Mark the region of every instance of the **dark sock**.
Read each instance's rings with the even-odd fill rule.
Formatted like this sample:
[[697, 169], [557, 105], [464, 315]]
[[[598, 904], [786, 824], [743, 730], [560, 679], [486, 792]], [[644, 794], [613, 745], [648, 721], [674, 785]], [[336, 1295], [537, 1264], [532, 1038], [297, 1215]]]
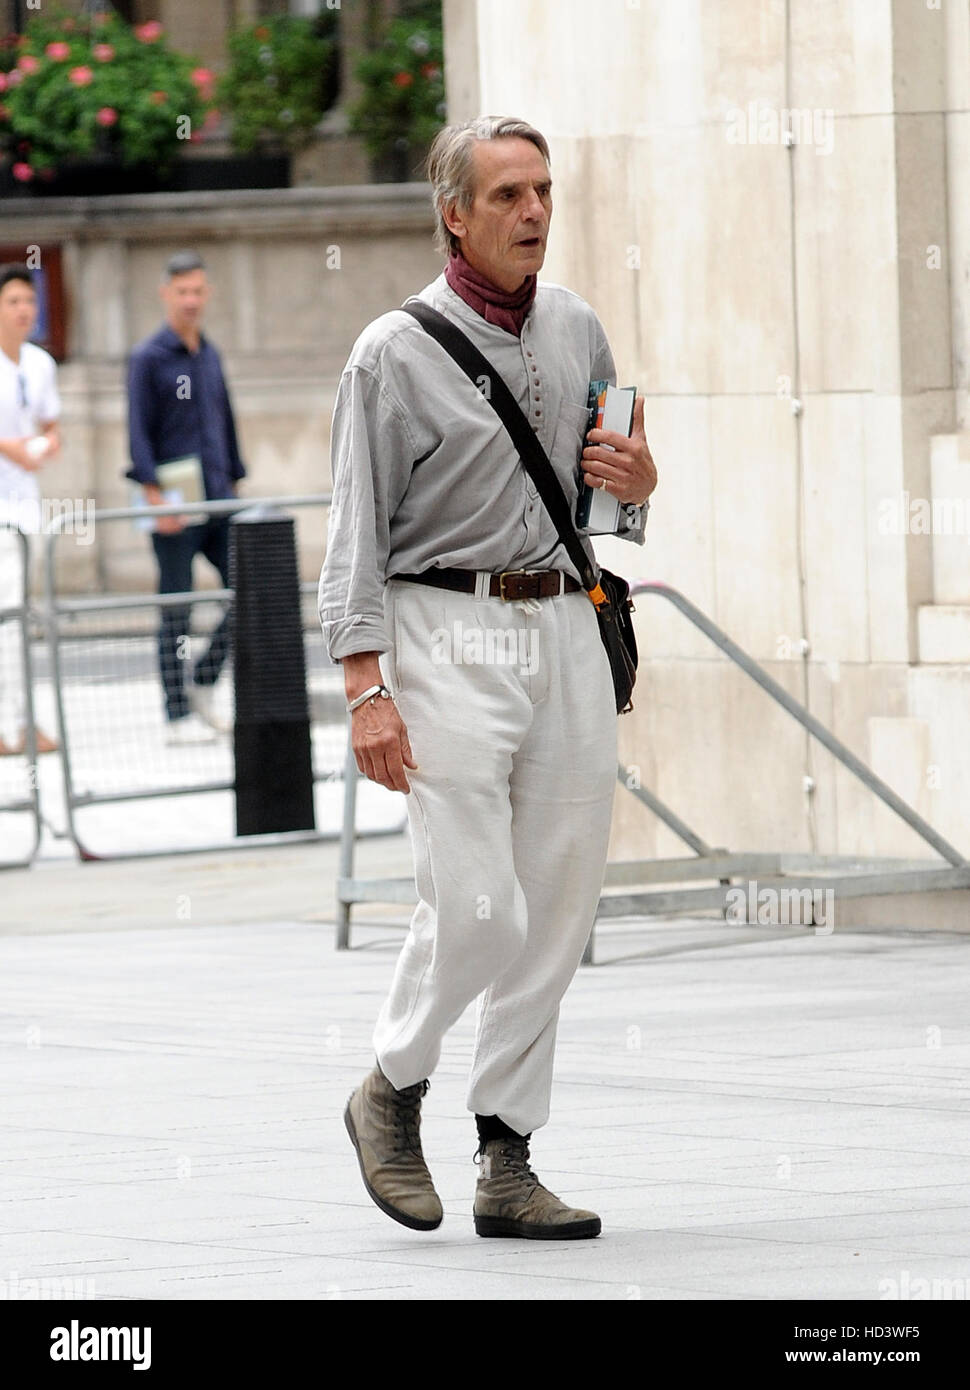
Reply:
[[532, 1135], [520, 1135], [506, 1124], [496, 1115], [483, 1116], [476, 1113], [475, 1117], [479, 1136], [480, 1146], [492, 1139], [507, 1138], [523, 1138], [528, 1141]]

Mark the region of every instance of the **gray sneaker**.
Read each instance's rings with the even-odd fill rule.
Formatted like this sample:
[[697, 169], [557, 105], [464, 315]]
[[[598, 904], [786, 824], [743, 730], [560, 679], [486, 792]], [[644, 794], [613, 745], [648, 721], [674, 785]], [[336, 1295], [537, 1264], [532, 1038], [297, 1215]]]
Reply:
[[473, 1211], [476, 1234], [488, 1237], [515, 1237], [547, 1240], [595, 1237], [601, 1233], [600, 1217], [591, 1211], [570, 1208], [543, 1186], [529, 1165], [529, 1148], [526, 1138], [502, 1138], [489, 1140], [475, 1153], [476, 1162], [481, 1155], [481, 1172], [477, 1184]]
[[385, 1214], [411, 1229], [432, 1230], [441, 1223], [443, 1210], [423, 1157], [420, 1140], [420, 1104], [431, 1083], [426, 1079], [398, 1092], [376, 1066], [348, 1101], [344, 1116], [346, 1127], [356, 1151], [365, 1188], [372, 1199]]

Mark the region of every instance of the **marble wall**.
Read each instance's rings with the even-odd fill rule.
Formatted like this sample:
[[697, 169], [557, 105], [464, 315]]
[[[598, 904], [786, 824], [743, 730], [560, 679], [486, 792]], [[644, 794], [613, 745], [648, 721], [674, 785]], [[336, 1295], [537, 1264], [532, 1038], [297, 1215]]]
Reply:
[[[966, 196], [970, 52], [967, 5], [931, 6], [920, 0], [615, 0], [592, 11], [582, 0], [446, 0], [447, 74], [452, 118], [487, 112], [519, 115], [539, 126], [551, 143], [555, 212], [543, 278], [570, 286], [594, 304], [609, 333], [621, 380], [646, 394], [646, 429], [661, 475], [643, 550], [606, 542], [602, 557], [631, 577], [658, 579], [683, 591], [896, 788], [927, 810], [925, 729], [914, 743], [908, 731], [919, 607], [933, 603], [933, 538], [879, 530], [879, 505], [903, 492], [930, 497], [930, 437], [960, 427], [966, 410], [970, 303], [970, 205]], [[638, 619], [644, 661], [635, 712], [622, 722], [625, 754], [677, 812], [713, 845], [844, 853], [923, 853], [920, 842], [662, 600], [642, 599]], [[683, 853], [683, 846], [632, 799], [620, 796], [613, 850], [622, 855]], [[928, 798], [964, 851], [970, 851], [970, 783], [955, 777]], [[924, 695], [918, 722], [933, 721]]]

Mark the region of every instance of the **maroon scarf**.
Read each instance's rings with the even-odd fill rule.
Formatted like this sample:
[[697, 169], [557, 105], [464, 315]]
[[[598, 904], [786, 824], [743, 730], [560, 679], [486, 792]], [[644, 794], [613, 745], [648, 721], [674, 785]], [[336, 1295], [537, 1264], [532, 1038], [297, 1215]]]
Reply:
[[460, 252], [452, 251], [444, 270], [447, 283], [456, 293], [488, 322], [520, 337], [523, 323], [536, 295], [537, 275], [527, 275], [522, 286], [513, 291], [505, 291], [483, 276], [468, 263]]

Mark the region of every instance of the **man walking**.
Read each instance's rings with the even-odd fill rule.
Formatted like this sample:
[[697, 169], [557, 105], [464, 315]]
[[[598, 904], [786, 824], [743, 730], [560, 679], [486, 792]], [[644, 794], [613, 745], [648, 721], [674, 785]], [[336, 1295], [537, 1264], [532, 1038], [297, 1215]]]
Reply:
[[[148, 503], [161, 506], [165, 500], [155, 471], [159, 464], [189, 457], [200, 461], [206, 500], [227, 499], [235, 494], [235, 484], [246, 472], [239, 454], [232, 409], [218, 351], [202, 332], [202, 319], [210, 293], [203, 259], [193, 252], [180, 252], [169, 260], [160, 290], [167, 322], [132, 351], [128, 371], [129, 423], [131, 467], [126, 476], [143, 485]], [[164, 692], [169, 744], [211, 740], [211, 728], [224, 729], [214, 710], [213, 689], [228, 655], [231, 614], [227, 611], [214, 632], [205, 653], [196, 661], [187, 693], [179, 640], [190, 631], [190, 608], [179, 606], [162, 608], [158, 647], [160, 672]], [[200, 552], [219, 573], [224, 587], [229, 587], [228, 543], [229, 517], [206, 517], [202, 523], [186, 525], [180, 517], [157, 517], [151, 537], [159, 572], [159, 594], [191, 591], [193, 557]]]
[[[332, 431], [333, 498], [328, 549], [320, 584], [320, 614], [331, 656], [343, 663], [356, 765], [370, 780], [407, 793], [419, 901], [373, 1036], [377, 1065], [351, 1097], [344, 1115], [368, 1194], [387, 1215], [416, 1230], [437, 1227], [443, 1212], [419, 1144], [420, 1105], [446, 1033], [471, 1001], [481, 996], [467, 1103], [478, 1129], [475, 1228], [480, 1235], [556, 1239], [597, 1236], [600, 1217], [568, 1206], [543, 1186], [529, 1164], [530, 1135], [548, 1120], [558, 1009], [589, 937], [605, 866], [616, 768], [616, 716], [611, 674], [592, 605], [506, 432], [486, 399], [411, 315], [395, 309], [372, 322], [357, 340], [339, 384]], [[632, 538], [642, 542], [646, 501], [657, 482], [637, 399], [633, 437], [593, 430], [583, 451], [588, 381], [616, 379], [612, 355], [599, 318], [580, 297], [559, 285], [539, 284], [552, 208], [548, 145], [540, 132], [521, 120], [485, 117], [440, 131], [428, 160], [440, 250], [449, 257], [443, 273], [417, 296], [461, 327], [508, 385], [536, 431], [572, 504], [581, 449], [587, 482], [642, 510]]]
[[[40, 530], [41, 514], [37, 473], [61, 448], [57, 421], [61, 411], [54, 359], [43, 349], [28, 340], [37, 318], [37, 298], [30, 269], [24, 264], [0, 265], [0, 611], [21, 606], [24, 592], [24, 550], [12, 527], [30, 534]], [[24, 753], [26, 742], [26, 708], [20, 626], [15, 619], [0, 620], [0, 757]], [[37, 752], [55, 752], [58, 743], [41, 729], [35, 730]]]

